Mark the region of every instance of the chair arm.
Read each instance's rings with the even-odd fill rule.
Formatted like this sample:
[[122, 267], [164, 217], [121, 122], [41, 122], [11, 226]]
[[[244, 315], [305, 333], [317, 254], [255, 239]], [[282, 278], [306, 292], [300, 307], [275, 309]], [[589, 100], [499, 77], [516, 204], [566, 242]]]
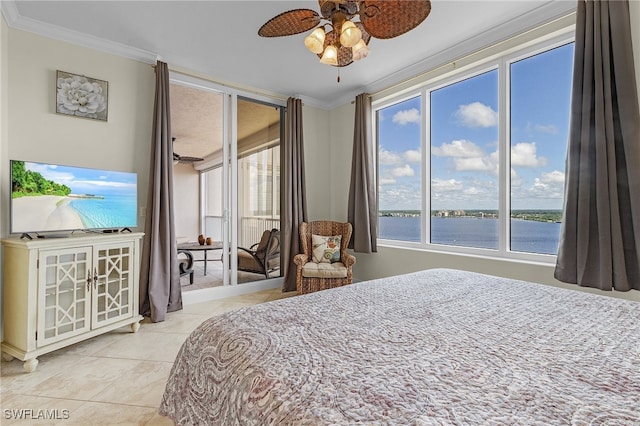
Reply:
[[352, 267], [356, 262], [356, 257], [350, 254], [346, 253], [344, 254], [343, 255], [343, 264], [348, 268]]
[[294, 263], [300, 268], [302, 268], [309, 260], [307, 255], [303, 253], [301, 253], [296, 255], [295, 255], [293, 259]]
[[192, 253], [188, 250], [178, 249], [177, 252], [178, 254], [182, 254], [186, 256], [186, 264], [182, 262], [179, 262], [180, 270], [181, 274], [187, 273], [192, 270], [194, 262], [194, 258]]

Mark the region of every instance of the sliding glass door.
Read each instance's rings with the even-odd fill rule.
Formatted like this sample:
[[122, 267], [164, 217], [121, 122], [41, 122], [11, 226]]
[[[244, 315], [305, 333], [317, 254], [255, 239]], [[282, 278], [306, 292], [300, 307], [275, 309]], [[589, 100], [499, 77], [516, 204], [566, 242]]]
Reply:
[[238, 101], [237, 184], [237, 204], [236, 215], [238, 223], [238, 266], [237, 277], [238, 283], [246, 283], [281, 276], [279, 242], [280, 220], [280, 175], [281, 107], [241, 97]]
[[[174, 199], [176, 238], [180, 249], [187, 251], [178, 255], [185, 260], [193, 258], [193, 284], [189, 273], [181, 277], [183, 291], [220, 288], [224, 286], [259, 281], [280, 276], [278, 239], [280, 226], [280, 139], [283, 107], [260, 100], [251, 99], [221, 90], [206, 82], [183, 76], [175, 76], [171, 84], [172, 132], [174, 139]], [[270, 246], [262, 250], [265, 244]]]

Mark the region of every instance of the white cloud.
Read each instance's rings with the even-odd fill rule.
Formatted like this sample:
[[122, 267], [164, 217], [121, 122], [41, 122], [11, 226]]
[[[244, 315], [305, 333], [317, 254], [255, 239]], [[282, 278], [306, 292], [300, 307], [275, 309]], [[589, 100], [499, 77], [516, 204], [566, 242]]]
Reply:
[[462, 182], [455, 179], [446, 179], [448, 180], [435, 178], [431, 180], [431, 187], [432, 191], [437, 192], [441, 192], [458, 191], [462, 190], [464, 186]]
[[409, 186], [395, 185], [393, 186], [388, 186], [380, 188], [380, 210], [405, 209], [419, 209], [421, 204], [421, 191]]
[[548, 160], [544, 157], [537, 157], [536, 146], [536, 142], [527, 143], [522, 141], [511, 148], [511, 165], [517, 167], [529, 167], [533, 168], [546, 166]]
[[408, 162], [415, 163], [420, 163], [422, 159], [421, 151], [417, 150], [409, 150], [404, 153], [404, 157]]
[[[555, 169], [554, 171], [543, 173], [527, 184], [516, 187], [512, 185], [513, 190], [512, 198], [519, 200], [529, 200], [534, 199], [543, 200], [547, 200], [546, 208], [560, 208], [558, 201], [564, 199], [564, 173]], [[555, 200], [552, 205], [547, 202], [551, 200]]]
[[558, 130], [556, 126], [552, 125], [535, 125], [535, 130], [539, 132], [553, 134], [557, 134]]
[[403, 165], [405, 166], [394, 168], [391, 174], [395, 177], [407, 177], [414, 176], [415, 173], [412, 167], [408, 165]]
[[465, 105], [460, 105], [455, 114], [460, 123], [465, 126], [473, 128], [480, 127], [492, 127], [498, 125], [498, 113], [489, 106], [479, 102], [475, 102]]
[[392, 119], [393, 123], [396, 123], [401, 125], [405, 125], [411, 123], [420, 123], [421, 118], [420, 113], [416, 108], [411, 108], [413, 109], [399, 111], [395, 114], [394, 114]]
[[475, 187], [470, 187], [470, 188], [463, 190], [464, 194], [469, 195], [477, 195], [481, 193], [482, 191]]
[[386, 165], [397, 165], [402, 163], [401, 157], [397, 153], [390, 151], [385, 150], [384, 148], [380, 148], [378, 155], [379, 164]]
[[498, 151], [494, 151], [493, 153], [479, 157], [465, 158], [454, 158], [455, 171], [474, 171], [487, 172], [497, 176], [499, 172], [499, 160]]
[[483, 150], [473, 142], [466, 140], [455, 140], [450, 143], [444, 143], [439, 147], [432, 148], [433, 155], [445, 157], [456, 157], [460, 158], [479, 157], [484, 155]]
[[564, 185], [565, 179], [565, 173], [557, 170], [555, 170], [548, 173], [543, 173], [541, 176], [540, 180], [545, 183], [558, 183]]
[[391, 185], [396, 183], [396, 180], [392, 178], [385, 178], [381, 177], [379, 180], [379, 185]]

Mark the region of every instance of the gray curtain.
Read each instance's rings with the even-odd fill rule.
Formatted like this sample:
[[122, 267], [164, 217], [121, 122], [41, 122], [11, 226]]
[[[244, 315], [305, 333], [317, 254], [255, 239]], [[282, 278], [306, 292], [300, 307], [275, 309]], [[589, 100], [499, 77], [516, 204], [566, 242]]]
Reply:
[[355, 118], [352, 163], [348, 205], [348, 222], [352, 223], [353, 231], [349, 247], [356, 252], [362, 252], [366, 253], [377, 252], [377, 222], [376, 186], [374, 178], [374, 164], [371, 119], [371, 103], [369, 95], [365, 93], [357, 96], [355, 104]]
[[151, 160], [149, 172], [149, 184], [140, 280], [140, 313], [151, 318], [153, 322], [164, 321], [166, 312], [182, 309], [182, 304], [174, 223], [172, 176], [173, 166], [169, 89], [169, 71], [166, 63], [158, 62], [155, 69], [156, 75], [156, 89], [152, 135]]
[[305, 193], [304, 157], [303, 146], [302, 100], [290, 98], [287, 101], [287, 107], [285, 119], [284, 158], [285, 165], [284, 170], [284, 204], [282, 246], [283, 250], [284, 278], [283, 291], [296, 291], [296, 266], [293, 262], [293, 257], [300, 252], [299, 223], [307, 221], [307, 211]]
[[640, 116], [633, 61], [628, 1], [578, 1], [569, 144], [567, 161], [564, 216], [555, 275], [558, 280], [604, 290], [640, 290]]

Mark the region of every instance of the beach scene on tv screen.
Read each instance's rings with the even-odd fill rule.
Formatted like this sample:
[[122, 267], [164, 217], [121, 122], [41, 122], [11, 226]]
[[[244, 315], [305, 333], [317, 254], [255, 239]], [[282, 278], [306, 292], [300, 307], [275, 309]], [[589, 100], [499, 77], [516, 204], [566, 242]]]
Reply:
[[131, 173], [17, 161], [12, 161], [12, 208], [11, 217], [13, 233], [108, 228], [120, 228], [137, 226], [137, 178], [135, 173]]

